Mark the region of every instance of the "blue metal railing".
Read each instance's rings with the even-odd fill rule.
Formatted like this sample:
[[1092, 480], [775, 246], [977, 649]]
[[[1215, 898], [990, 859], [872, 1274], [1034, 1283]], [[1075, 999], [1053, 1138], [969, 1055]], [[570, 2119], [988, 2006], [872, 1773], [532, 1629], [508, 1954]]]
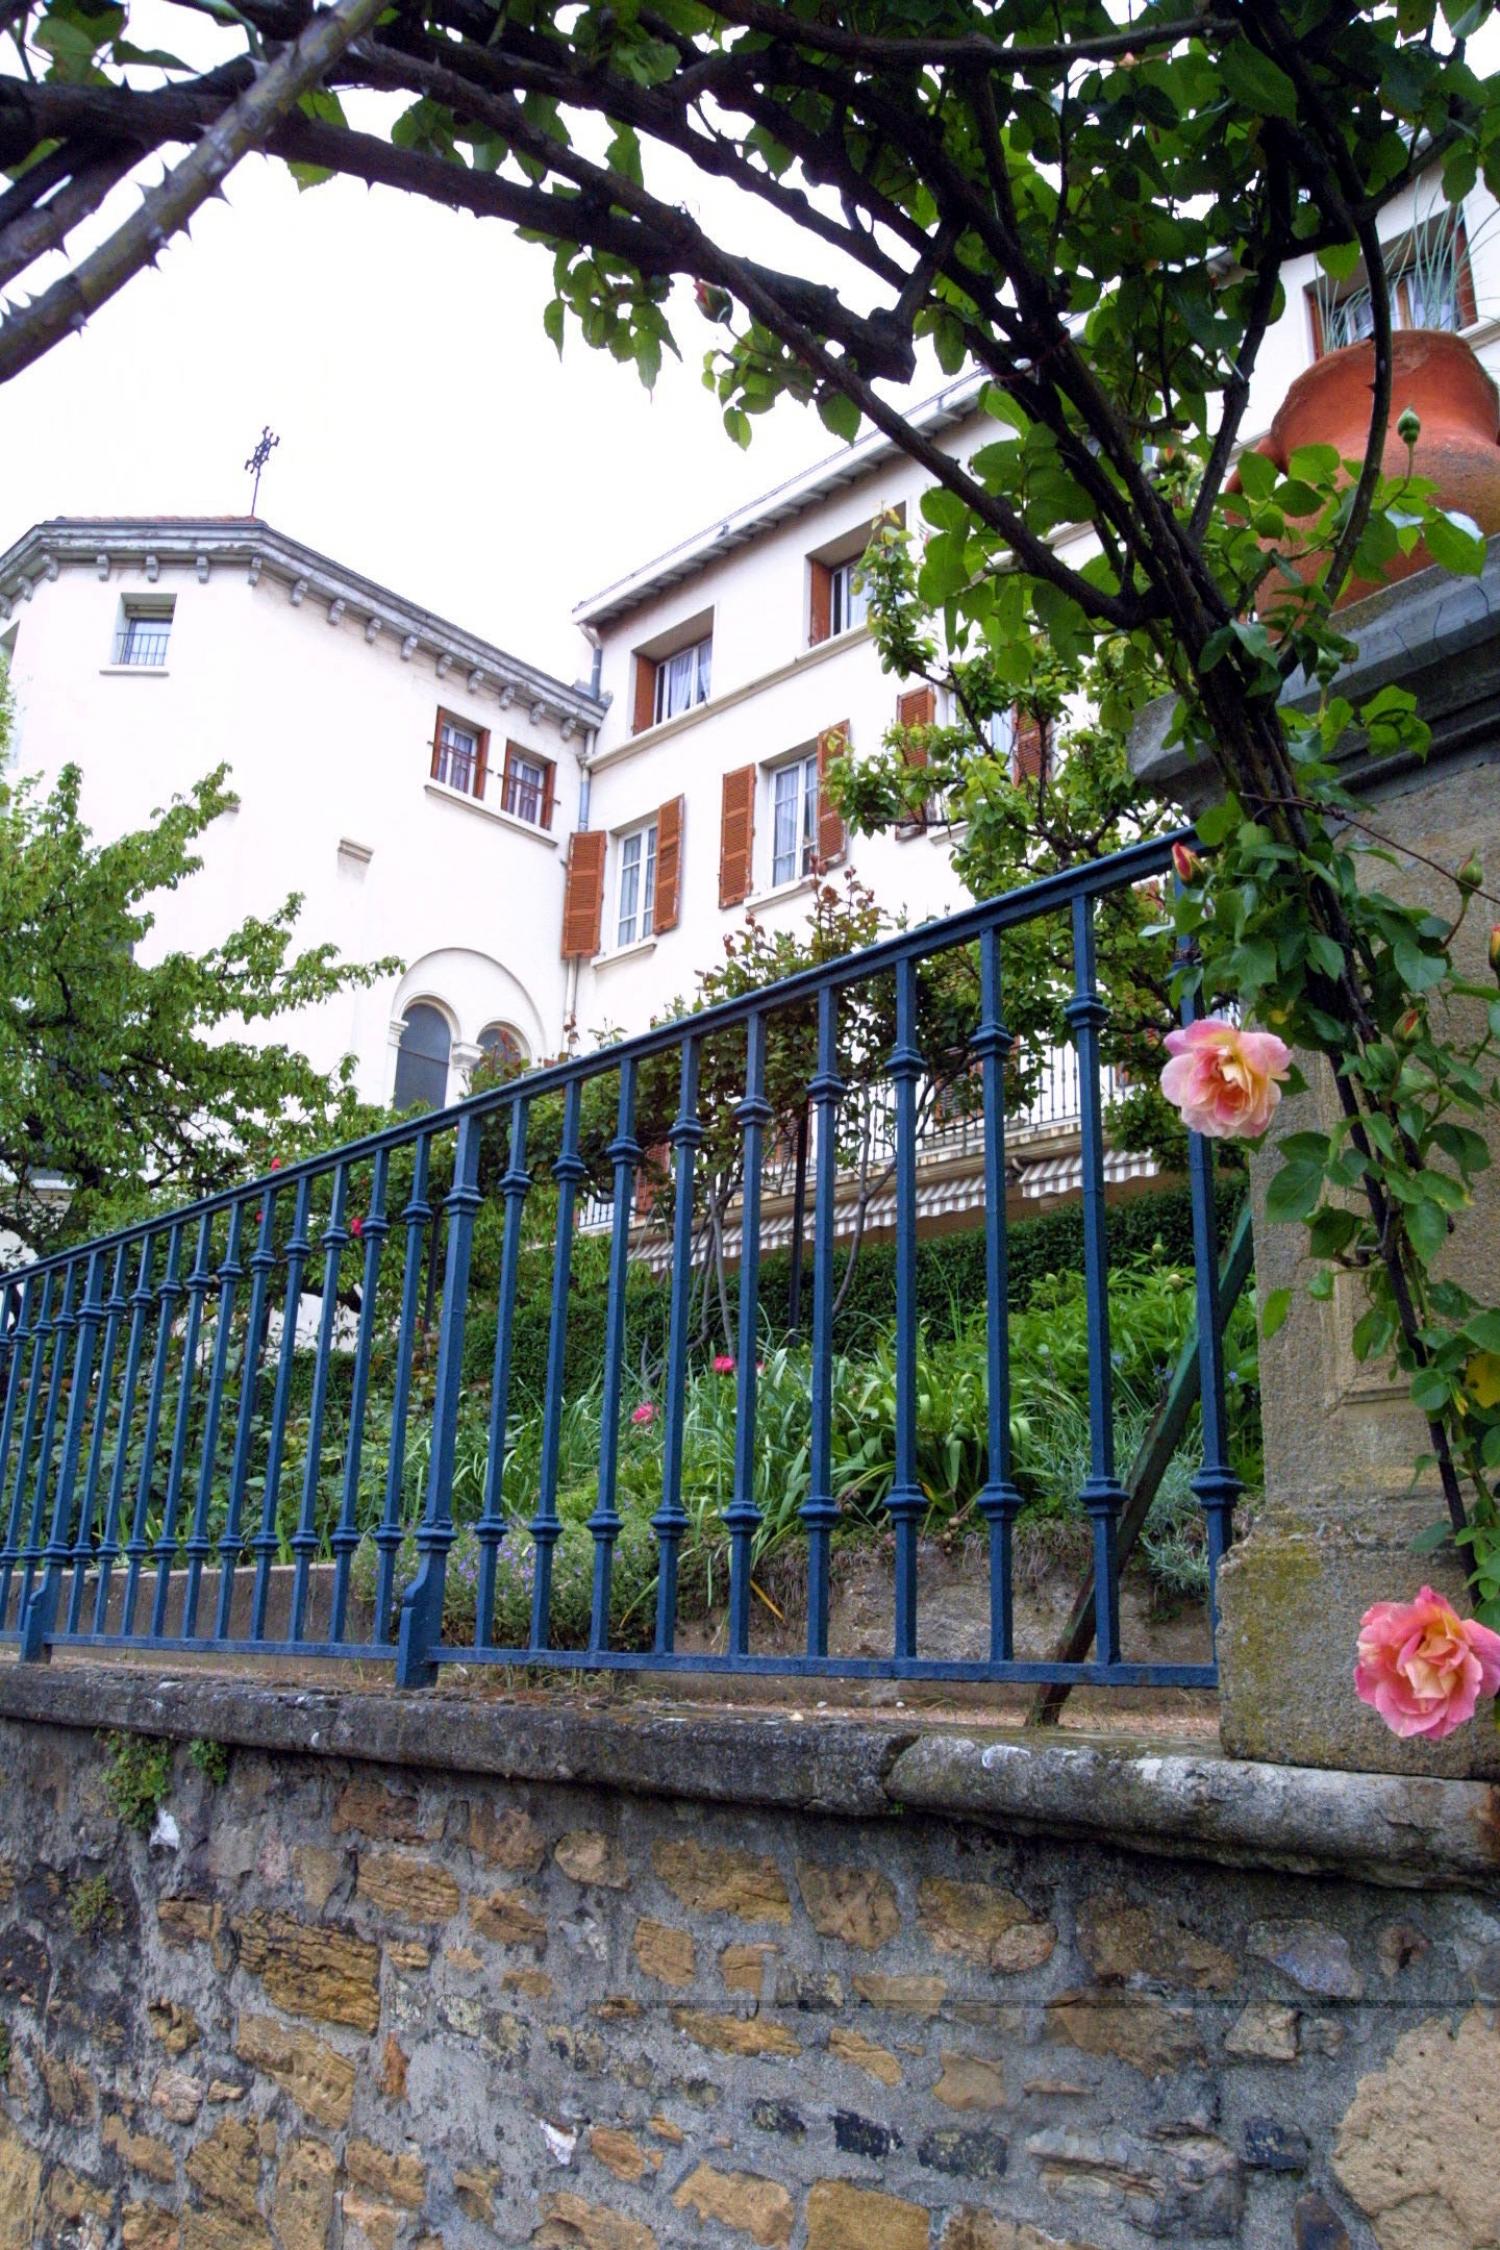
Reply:
[[[394, 1659], [399, 1682], [419, 1686], [447, 1662], [741, 1671], [1072, 1684], [1213, 1686], [1214, 1663], [1147, 1663], [1121, 1652], [1116, 1536], [1126, 1493], [1116, 1472], [1100, 1050], [1108, 1009], [1097, 985], [1095, 915], [1107, 894], [1168, 873], [1172, 837], [1138, 845], [698, 1014], [502, 1084], [457, 1104], [0, 1277], [0, 1637], [34, 1660], [61, 1646]], [[1077, 1662], [1017, 1655], [1012, 1545], [1023, 1498], [1013, 1477], [1006, 1218], [1005, 933], [1045, 915], [1058, 917], [1066, 1018], [1077, 1059], [1089, 1350], [1089, 1471], [1080, 1496], [1092, 1530], [1094, 1656]], [[988, 1653], [963, 1661], [924, 1654], [918, 1558], [928, 1499], [918, 1475], [917, 1123], [928, 1056], [929, 976], [961, 955], [974, 997], [957, 1064], [978, 1073], [985, 1175], [987, 1476], [976, 1502], [988, 1536]], [[843, 1518], [834, 1465], [835, 1228], [840, 1117], [851, 1098], [850, 1020], [880, 1025], [891, 1100], [896, 1237], [893, 1460], [881, 1503], [894, 1562], [890, 1650], [854, 1657], [830, 1650], [831, 1552]], [[766, 1515], [756, 1495], [761, 1181], [791, 1055], [815, 1136], [812, 1315], [805, 1416], [806, 1489], [794, 1517], [805, 1554], [806, 1625], [799, 1646], [766, 1645], [752, 1571]], [[737, 1146], [741, 1239], [730, 1489], [712, 1512], [728, 1555], [723, 1647], [679, 1650], [679, 1582], [691, 1528], [683, 1448], [693, 1373], [699, 1166], [723, 1164], [726, 1139]], [[629, 1266], [636, 1181], [668, 1109], [673, 1247], [666, 1340], [653, 1403], [651, 1618], [623, 1631], [615, 1567], [628, 1527], [620, 1506], [633, 1435]], [[1199, 1283], [1203, 1463], [1195, 1481], [1211, 1573], [1225, 1549], [1238, 1487], [1228, 1456], [1211, 1151], [1195, 1141], [1190, 1164]], [[583, 1498], [568, 1485], [569, 1328], [583, 1191], [609, 1176], [612, 1207], [595, 1447]], [[523, 1272], [551, 1293], [535, 1454], [521, 1463], [514, 1359]], [[461, 1444], [474, 1599], [473, 1629], [444, 1629]], [[556, 1630], [558, 1571], [587, 1534], [586, 1625]], [[501, 1584], [525, 1587], [525, 1630], [498, 1630]]]

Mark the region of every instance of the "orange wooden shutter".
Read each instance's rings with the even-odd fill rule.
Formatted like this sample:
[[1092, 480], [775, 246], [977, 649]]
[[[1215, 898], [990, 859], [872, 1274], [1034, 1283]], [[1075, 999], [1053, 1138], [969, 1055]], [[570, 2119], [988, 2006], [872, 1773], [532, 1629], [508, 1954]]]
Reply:
[[442, 707], [438, 707], [435, 718], [433, 739], [431, 749], [430, 777], [436, 781], [439, 777], [439, 769], [442, 747], [442, 729], [445, 713]]
[[570, 841], [566, 873], [563, 913], [562, 956], [566, 959], [592, 957], [600, 948], [607, 836], [604, 831], [574, 831]]
[[810, 615], [809, 643], [814, 645], [827, 640], [831, 635], [832, 572], [827, 565], [815, 560], [811, 562]]
[[551, 829], [555, 808], [556, 765], [550, 761], [544, 763], [543, 770], [544, 778], [540, 822], [542, 828]]
[[476, 730], [476, 749], [474, 775], [472, 784], [473, 794], [481, 800], [485, 797], [487, 783], [490, 735], [488, 730]]
[[842, 818], [830, 802], [825, 786], [825, 778], [833, 759], [847, 754], [850, 723], [846, 720], [820, 734], [817, 747], [819, 786], [818, 813], [818, 857], [823, 866], [831, 865], [843, 856], [846, 846], [846, 831]]
[[1049, 725], [1021, 707], [1016, 708], [1012, 758], [1013, 778], [1040, 780], [1046, 771]]
[[753, 764], [724, 774], [722, 786], [719, 901], [722, 908], [740, 904], [749, 895], [751, 883], [757, 767]]
[[652, 926], [654, 934], [661, 934], [675, 927], [680, 917], [681, 853], [685, 800], [681, 795], [661, 805], [657, 815], [657, 856]]
[[654, 724], [656, 687], [658, 667], [654, 660], [638, 654], [635, 659], [635, 694], [632, 732], [639, 732]]
[[[900, 726], [907, 729], [932, 725], [935, 720], [936, 703], [934, 690], [929, 684], [904, 693], [898, 697], [897, 719]], [[906, 742], [902, 747], [903, 758], [908, 765], [926, 765], [929, 758], [924, 744]]]

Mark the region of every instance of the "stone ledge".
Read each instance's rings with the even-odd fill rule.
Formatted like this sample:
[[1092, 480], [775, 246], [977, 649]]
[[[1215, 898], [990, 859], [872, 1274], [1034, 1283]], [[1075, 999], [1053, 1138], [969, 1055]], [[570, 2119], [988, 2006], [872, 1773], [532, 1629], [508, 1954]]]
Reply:
[[200, 1671], [174, 1675], [124, 1666], [67, 1662], [46, 1666], [0, 1665], [0, 1718], [79, 1728], [118, 1728], [181, 1739], [199, 1736], [257, 1750], [491, 1775], [511, 1780], [610, 1787], [637, 1794], [885, 1819], [920, 1813], [1054, 1838], [1079, 1838], [1147, 1854], [1353, 1878], [1391, 1888], [1500, 1890], [1500, 1788], [1482, 1782], [1328, 1771], [1168, 1750], [1124, 1739], [1064, 1743], [821, 1715], [797, 1720], [772, 1711], [732, 1714], [655, 1705], [607, 1711], [572, 1700], [485, 1700], [465, 1693], [319, 1690]]

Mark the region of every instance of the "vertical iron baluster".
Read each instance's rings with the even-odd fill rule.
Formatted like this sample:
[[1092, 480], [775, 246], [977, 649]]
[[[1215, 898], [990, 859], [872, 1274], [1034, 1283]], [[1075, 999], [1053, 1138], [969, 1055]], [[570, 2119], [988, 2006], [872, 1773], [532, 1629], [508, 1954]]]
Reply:
[[662, 1501], [651, 1522], [658, 1543], [659, 1561], [655, 1647], [658, 1653], [671, 1654], [675, 1645], [679, 1545], [690, 1522], [681, 1499], [683, 1442], [693, 1281], [694, 1181], [697, 1150], [704, 1130], [697, 1114], [700, 1041], [689, 1035], [681, 1048], [678, 1114], [667, 1137], [675, 1155], [675, 1191], [668, 1361], [664, 1408]]
[[[1212, 1144], [1204, 1135], [1189, 1133], [1188, 1162], [1192, 1216], [1203, 1460], [1190, 1485], [1204, 1512], [1208, 1563], [1210, 1628], [1216, 1644], [1218, 1623], [1217, 1580], [1219, 1565], [1230, 1541], [1233, 1511], [1243, 1486], [1230, 1464], [1225, 1393], [1224, 1359]], [[1192, 1023], [1202, 1012], [1198, 993], [1186, 995], [1182, 1010], [1184, 1023]]]
[[980, 939], [981, 1019], [969, 1045], [981, 1062], [984, 1147], [988, 1473], [977, 1504], [989, 1527], [990, 1661], [1010, 1661], [1014, 1655], [1012, 1526], [1023, 1501], [1012, 1476], [1009, 1329], [1008, 1226], [1006, 1211], [1005, 1106], [1006, 1061], [1013, 1042], [1003, 1020], [1000, 932], [992, 927]]
[[255, 1421], [268, 1319], [269, 1280], [276, 1262], [274, 1236], [277, 1202], [275, 1189], [266, 1189], [256, 1212], [257, 1238], [247, 1260], [250, 1281], [225, 1525], [218, 1544], [220, 1569], [215, 1608], [215, 1637], [221, 1641], [230, 1638], [235, 1580], [242, 1542], [242, 1518], [255, 1440]]
[[436, 1674], [431, 1652], [441, 1644], [447, 1555], [454, 1537], [451, 1497], [474, 1218], [483, 1201], [477, 1185], [482, 1119], [465, 1111], [458, 1124], [453, 1183], [445, 1202], [447, 1240], [426, 1504], [417, 1533], [418, 1571], [402, 1602], [396, 1665], [396, 1685], [407, 1688], [429, 1684]]
[[525, 1155], [530, 1101], [523, 1096], [511, 1104], [507, 1168], [499, 1184], [505, 1211], [492, 1377], [488, 1456], [481, 1516], [476, 1531], [480, 1551], [475, 1636], [476, 1648], [495, 1646], [494, 1618], [499, 1551], [506, 1527], [503, 1485], [511, 1373], [513, 1321], [518, 1276], [524, 1203], [532, 1182]]
[[836, 1233], [839, 1111], [846, 1087], [838, 1069], [838, 992], [829, 984], [819, 993], [817, 1069], [808, 1089], [816, 1117], [816, 1156], [809, 1477], [809, 1494], [799, 1513], [807, 1531], [808, 1553], [807, 1653], [815, 1658], [827, 1656], [831, 1539], [840, 1511], [832, 1493], [832, 1417], [834, 1250]]
[[271, 1570], [281, 1547], [277, 1526], [280, 1480], [295, 1363], [296, 1339], [304, 1270], [312, 1247], [309, 1234], [312, 1179], [305, 1175], [297, 1182], [292, 1227], [283, 1252], [286, 1274], [276, 1380], [273, 1397], [259, 1529], [248, 1544], [256, 1559], [251, 1604], [250, 1638], [257, 1641], [265, 1638]]
[[24, 1301], [29, 1284], [14, 1278], [3, 1285], [3, 1312], [0, 1316], [0, 1397], [4, 1400], [0, 1413], [0, 1490], [4, 1485], [8, 1467], [16, 1402], [20, 1394], [22, 1350], [26, 1337], [24, 1326]]
[[104, 1254], [96, 1250], [88, 1257], [82, 1298], [75, 1321], [77, 1337], [69, 1383], [68, 1409], [49, 1536], [43, 1557], [45, 1571], [22, 1616], [19, 1655], [23, 1661], [37, 1661], [46, 1657], [55, 1627], [64, 1574], [72, 1559], [72, 1513], [85, 1424], [88, 1416], [97, 1333], [105, 1318], [103, 1298]]
[[72, 1559], [73, 1571], [65, 1627], [68, 1634], [79, 1632], [89, 1564], [96, 1558], [93, 1542], [94, 1515], [107, 1428], [109, 1423], [114, 1360], [121, 1321], [128, 1307], [124, 1291], [128, 1251], [123, 1243], [118, 1246], [113, 1259], [110, 1293], [104, 1305], [105, 1322], [95, 1399], [95, 1412], [83, 1490], [77, 1513], [77, 1525]]
[[[20, 1549], [22, 1500], [38, 1389], [38, 1369], [42, 1350], [41, 1329], [48, 1316], [52, 1277], [50, 1271], [42, 1275], [36, 1322], [32, 1321], [36, 1284], [34, 1275], [24, 1285], [8, 1379], [0, 1462], [7, 1471], [16, 1415], [20, 1410], [22, 1424], [4, 1544], [0, 1551], [0, 1629], [6, 1624], [12, 1580]], [[25, 1409], [19, 1406], [24, 1391]]]
[[406, 1230], [402, 1289], [384, 1502], [381, 1522], [374, 1535], [378, 1556], [373, 1638], [380, 1643], [390, 1642], [397, 1558], [404, 1539], [403, 1496], [406, 1441], [414, 1353], [420, 1315], [423, 1253], [426, 1229], [433, 1212], [427, 1199], [431, 1136], [424, 1132], [415, 1143], [411, 1192], [401, 1214]]
[[733, 1113], [743, 1132], [740, 1281], [738, 1321], [736, 1416], [732, 1497], [722, 1516], [730, 1535], [728, 1650], [735, 1655], [748, 1654], [753, 1547], [762, 1516], [755, 1500], [755, 1455], [759, 1322], [760, 1218], [764, 1133], [774, 1114], [765, 1096], [766, 1014], [759, 1010], [749, 1017], [747, 1027], [745, 1094]]
[[146, 1319], [154, 1300], [150, 1277], [156, 1238], [148, 1234], [142, 1243], [135, 1286], [128, 1300], [130, 1321], [116, 1438], [104, 1524], [97, 1557], [98, 1571], [91, 1629], [96, 1636], [105, 1632], [114, 1565], [121, 1552], [119, 1536]]
[[554, 1550], [561, 1531], [556, 1505], [564, 1396], [567, 1325], [577, 1190], [588, 1174], [579, 1152], [582, 1080], [574, 1077], [565, 1088], [560, 1152], [552, 1171], [559, 1185], [542, 1436], [536, 1512], [529, 1526], [533, 1544], [534, 1567], [530, 1646], [537, 1652], [548, 1647]]
[[18, 1605], [18, 1624], [24, 1633], [37, 1570], [42, 1554], [42, 1529], [65, 1367], [69, 1357], [68, 1338], [78, 1322], [71, 1298], [78, 1269], [76, 1261], [65, 1268], [61, 1300], [51, 1324], [51, 1350], [47, 1373], [47, 1389], [26, 1542], [22, 1554], [22, 1582]]
[[237, 1203], [231, 1207], [225, 1251], [218, 1272], [219, 1293], [208, 1395], [205, 1410], [197, 1494], [190, 1530], [184, 1545], [187, 1573], [181, 1622], [182, 1637], [195, 1638], [202, 1572], [215, 1551], [208, 1527], [217, 1470], [223, 1398], [227, 1374], [237, 1285], [246, 1270], [239, 1261], [244, 1207]]
[[351, 1229], [357, 1225], [364, 1249], [359, 1325], [351, 1390], [342, 1500], [339, 1519], [331, 1539], [335, 1563], [330, 1639], [337, 1645], [345, 1635], [352, 1556], [359, 1545], [358, 1500], [379, 1280], [384, 1241], [390, 1230], [386, 1209], [388, 1151], [381, 1147], [374, 1157], [368, 1208], [362, 1221], [351, 1221]]
[[299, 1521], [290, 1542], [294, 1557], [289, 1639], [300, 1642], [304, 1637], [312, 1560], [321, 1542], [316, 1520], [322, 1464], [322, 1434], [326, 1416], [328, 1383], [338, 1314], [338, 1282], [343, 1250], [351, 1238], [346, 1222], [347, 1165], [335, 1168], [329, 1219], [320, 1239], [325, 1255], [322, 1293]]
[[917, 1036], [917, 962], [908, 955], [896, 967], [896, 1040], [886, 1065], [894, 1092], [893, 1112], [896, 1221], [895, 1450], [893, 1483], [885, 1504], [894, 1526], [894, 1655], [899, 1659], [913, 1659], [917, 1652], [917, 1535], [927, 1502], [917, 1478], [918, 1369], [917, 1258], [917, 1092], [925, 1067]]
[[125, 1638], [133, 1635], [139, 1583], [150, 1549], [147, 1527], [152, 1491], [152, 1479], [170, 1351], [173, 1320], [172, 1306], [183, 1289], [178, 1273], [182, 1236], [181, 1224], [173, 1224], [168, 1233], [164, 1274], [154, 1293], [157, 1312], [157, 1327], [131, 1530], [124, 1549], [127, 1567], [122, 1604], [120, 1631]]
[[1079, 897], [1072, 904], [1074, 995], [1063, 1009], [1077, 1049], [1090, 1411], [1091, 1472], [1081, 1496], [1093, 1524], [1096, 1641], [1096, 1660], [1105, 1666], [1118, 1662], [1120, 1654], [1117, 1552], [1118, 1518], [1126, 1496], [1116, 1474], [1108, 1285], [1108, 1261], [1099, 1047], [1107, 1012], [1097, 990], [1093, 898]]
[[626, 1322], [626, 1292], [634, 1176], [642, 1151], [634, 1136], [637, 1064], [627, 1059], [620, 1066], [616, 1136], [606, 1151], [614, 1168], [612, 1229], [605, 1328], [599, 1476], [596, 1507], [587, 1524], [594, 1540], [590, 1651], [601, 1652], [608, 1644], [614, 1546], [621, 1527], [616, 1501]]
[[210, 1264], [212, 1221], [207, 1215], [200, 1220], [196, 1234], [194, 1260], [185, 1284], [187, 1305], [177, 1407], [162, 1528], [155, 1549], [157, 1565], [150, 1631], [152, 1639], [165, 1635], [171, 1570], [177, 1547], [177, 1524], [187, 1477], [187, 1454], [198, 1371], [198, 1352], [203, 1305], [214, 1279]]

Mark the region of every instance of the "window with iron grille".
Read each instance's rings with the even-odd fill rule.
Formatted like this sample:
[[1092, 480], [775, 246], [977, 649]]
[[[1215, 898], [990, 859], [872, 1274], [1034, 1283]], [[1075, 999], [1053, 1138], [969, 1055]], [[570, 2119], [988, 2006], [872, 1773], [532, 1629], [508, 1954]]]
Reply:
[[555, 770], [552, 763], [512, 743], [506, 745], [502, 808], [513, 817], [539, 827], [550, 827], [552, 819]]
[[432, 750], [431, 776], [433, 780], [464, 794], [483, 798], [485, 789], [489, 737], [487, 731], [449, 711], [440, 708], [437, 713]]
[[172, 605], [137, 606], [126, 602], [116, 637], [114, 660], [117, 665], [146, 668], [159, 668], [165, 666], [173, 618]]

